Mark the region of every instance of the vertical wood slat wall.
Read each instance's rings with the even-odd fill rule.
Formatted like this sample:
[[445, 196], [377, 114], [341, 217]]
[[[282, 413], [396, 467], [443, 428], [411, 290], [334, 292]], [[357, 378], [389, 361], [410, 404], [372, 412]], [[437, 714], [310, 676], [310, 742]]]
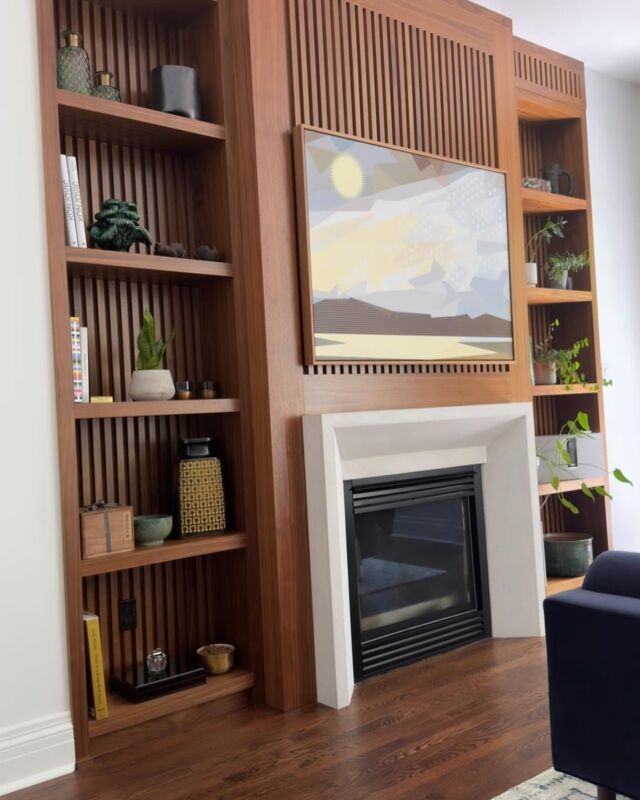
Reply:
[[[304, 124], [488, 167], [499, 167], [494, 55], [489, 50], [471, 46], [349, 0], [289, 0], [295, 124]], [[511, 371], [510, 363], [316, 365], [303, 367], [305, 374], [319, 376], [341, 375], [358, 376], [395, 375], [505, 375]]]

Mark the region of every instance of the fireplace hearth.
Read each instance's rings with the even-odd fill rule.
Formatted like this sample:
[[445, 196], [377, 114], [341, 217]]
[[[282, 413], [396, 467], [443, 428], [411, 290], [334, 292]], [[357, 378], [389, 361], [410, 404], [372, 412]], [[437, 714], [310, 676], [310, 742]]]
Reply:
[[344, 482], [353, 664], [355, 681], [490, 636], [491, 632], [486, 549], [480, 466], [470, 466], [348, 481]]

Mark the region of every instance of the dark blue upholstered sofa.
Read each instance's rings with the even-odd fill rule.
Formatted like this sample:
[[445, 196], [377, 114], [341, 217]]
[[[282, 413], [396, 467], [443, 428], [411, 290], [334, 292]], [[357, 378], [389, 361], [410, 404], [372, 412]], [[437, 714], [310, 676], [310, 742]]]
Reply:
[[553, 762], [556, 769], [602, 787], [599, 798], [615, 797], [613, 791], [634, 799], [640, 798], [640, 554], [612, 551], [598, 557], [588, 571], [582, 589], [565, 592], [548, 598], [544, 605], [547, 636], [551, 727]]

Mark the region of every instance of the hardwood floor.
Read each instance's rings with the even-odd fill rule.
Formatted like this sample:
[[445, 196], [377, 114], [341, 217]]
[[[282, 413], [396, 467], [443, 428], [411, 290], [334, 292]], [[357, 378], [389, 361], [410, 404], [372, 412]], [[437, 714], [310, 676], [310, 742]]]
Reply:
[[544, 639], [490, 640], [380, 676], [358, 686], [351, 706], [338, 712], [320, 706], [283, 714], [266, 709], [249, 709], [175, 732], [166, 720], [166, 735], [154, 741], [133, 741], [127, 749], [97, 757], [74, 774], [9, 796], [13, 800], [195, 800], [214, 799], [334, 800], [487, 800], [550, 767]]

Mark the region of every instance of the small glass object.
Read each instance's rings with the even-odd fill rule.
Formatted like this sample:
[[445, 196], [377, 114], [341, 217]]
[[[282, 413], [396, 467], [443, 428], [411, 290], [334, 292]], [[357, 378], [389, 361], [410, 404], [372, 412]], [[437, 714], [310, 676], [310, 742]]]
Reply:
[[155, 648], [146, 658], [146, 664], [149, 675], [156, 675], [165, 671], [167, 663], [167, 654], [160, 648]]
[[68, 30], [61, 35], [65, 45], [57, 51], [57, 84], [58, 88], [85, 94], [91, 94], [91, 76], [89, 56], [82, 46], [82, 37], [79, 32]]
[[120, 93], [114, 82], [114, 77], [112, 73], [108, 71], [99, 71], [95, 73], [95, 82], [91, 92], [93, 96], [117, 102], [121, 101]]
[[216, 393], [214, 382], [210, 381], [202, 381], [199, 385], [198, 394], [201, 399], [213, 399], [216, 397], [217, 391]]
[[193, 383], [187, 380], [185, 381], [176, 381], [176, 400], [188, 400], [194, 398], [194, 390]]

